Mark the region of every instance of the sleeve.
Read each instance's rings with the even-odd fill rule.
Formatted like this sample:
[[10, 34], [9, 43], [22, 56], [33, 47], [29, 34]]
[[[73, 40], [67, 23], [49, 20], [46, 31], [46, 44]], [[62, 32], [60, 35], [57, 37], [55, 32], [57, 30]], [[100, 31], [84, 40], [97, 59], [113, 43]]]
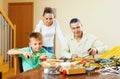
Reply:
[[46, 55], [49, 59], [50, 58], [55, 55], [53, 54], [48, 52], [47, 50], [43, 49], [43, 53], [44, 51]]
[[62, 46], [64, 43], [64, 38], [62, 33], [60, 29], [59, 23], [55, 20], [56, 24], [55, 28], [56, 32], [57, 35], [61, 43]]
[[[29, 47], [25, 47], [23, 48], [17, 49], [20, 50], [24, 51], [29, 52], [28, 49], [29, 51]], [[23, 54], [19, 54], [19, 57], [24, 58], [25, 58]]]
[[34, 32], [41, 32], [42, 22], [42, 20], [40, 20], [38, 24], [36, 26], [34, 30]]
[[60, 57], [72, 58], [71, 57], [72, 54], [70, 52], [69, 43], [67, 39], [67, 36], [65, 39], [64, 45], [62, 45], [62, 50], [60, 54]]
[[96, 39], [93, 46], [94, 47], [97, 49], [99, 54], [102, 54], [108, 51], [109, 49], [107, 45], [106, 45], [102, 42], [96, 38]]

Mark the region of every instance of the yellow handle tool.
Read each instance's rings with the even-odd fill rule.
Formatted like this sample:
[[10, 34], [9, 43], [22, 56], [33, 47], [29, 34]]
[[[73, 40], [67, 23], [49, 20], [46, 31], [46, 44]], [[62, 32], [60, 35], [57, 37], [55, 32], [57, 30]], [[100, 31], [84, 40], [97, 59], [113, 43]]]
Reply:
[[117, 46], [115, 47], [101, 56], [99, 57], [102, 58], [109, 58], [115, 56], [116, 57], [120, 57], [120, 46]]

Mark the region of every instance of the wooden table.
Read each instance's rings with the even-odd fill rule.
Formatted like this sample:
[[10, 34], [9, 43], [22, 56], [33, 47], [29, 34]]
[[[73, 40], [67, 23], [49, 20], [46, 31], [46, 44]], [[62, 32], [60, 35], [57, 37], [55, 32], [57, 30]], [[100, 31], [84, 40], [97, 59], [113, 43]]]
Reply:
[[95, 73], [95, 72], [90, 74], [90, 76], [89, 76], [86, 74], [72, 75], [61, 75], [63, 74], [56, 75], [52, 75], [44, 74], [43, 69], [42, 67], [38, 67], [40, 68], [36, 68], [25, 72], [19, 74], [15, 76], [13, 76], [7, 79], [120, 79], [120, 77], [113, 76], [109, 75], [105, 76], [104, 74], [104, 76], [99, 74], [100, 73]]

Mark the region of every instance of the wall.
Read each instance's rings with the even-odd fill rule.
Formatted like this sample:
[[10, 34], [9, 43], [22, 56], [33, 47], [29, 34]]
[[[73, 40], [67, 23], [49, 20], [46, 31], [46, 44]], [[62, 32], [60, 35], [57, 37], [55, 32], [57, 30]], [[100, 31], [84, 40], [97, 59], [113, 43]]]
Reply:
[[[120, 26], [120, 8], [119, 10], [120, 4], [120, 0], [56, 0], [41, 0], [39, 4], [39, 1], [38, 3], [40, 6], [40, 10], [44, 8], [45, 6], [49, 6], [58, 9], [56, 10], [57, 15], [57, 19], [58, 19], [61, 26], [62, 31], [64, 35], [64, 36], [71, 31], [69, 29], [69, 24], [68, 24], [71, 18], [76, 17], [80, 18], [83, 24], [84, 30], [91, 33], [95, 35], [111, 48], [115, 46], [120, 45], [120, 37], [119, 39], [120, 30], [119, 32]], [[60, 46], [57, 46], [57, 52], [59, 53]], [[36, 17], [37, 21], [38, 21], [39, 17]], [[42, 15], [41, 12], [40, 15]], [[65, 30], [68, 29], [67, 31]]]
[[[115, 46], [120, 45], [120, 37], [119, 39], [120, 30], [119, 32], [120, 26], [120, 8], [119, 10], [120, 4], [120, 0], [8, 0], [10, 1], [6, 0], [5, 1], [6, 5], [8, 2], [25, 1], [33, 1], [35, 6], [34, 9], [34, 27], [37, 24], [42, 15], [43, 9], [44, 7], [49, 6], [53, 8], [56, 8], [56, 12], [57, 16], [56, 18], [57, 18], [59, 22], [61, 27], [60, 27], [64, 35], [64, 36], [68, 33], [70, 32], [69, 23], [70, 19], [74, 17], [80, 18], [83, 24], [84, 30], [91, 33], [95, 35], [111, 48], [113, 48]], [[59, 44], [59, 40], [57, 38], [56, 54], [57, 52], [59, 56], [60, 51], [60, 47], [61, 48]]]
[[0, 6], [2, 9], [3, 5], [3, 0], [1, 0], [0, 2]]

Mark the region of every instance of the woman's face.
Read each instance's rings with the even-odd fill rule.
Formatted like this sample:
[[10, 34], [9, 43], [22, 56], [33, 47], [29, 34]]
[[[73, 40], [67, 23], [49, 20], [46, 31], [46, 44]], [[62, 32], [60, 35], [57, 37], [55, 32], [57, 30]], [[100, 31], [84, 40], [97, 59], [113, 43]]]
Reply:
[[54, 15], [51, 13], [45, 13], [43, 17], [43, 21], [46, 26], [51, 26], [53, 23]]

